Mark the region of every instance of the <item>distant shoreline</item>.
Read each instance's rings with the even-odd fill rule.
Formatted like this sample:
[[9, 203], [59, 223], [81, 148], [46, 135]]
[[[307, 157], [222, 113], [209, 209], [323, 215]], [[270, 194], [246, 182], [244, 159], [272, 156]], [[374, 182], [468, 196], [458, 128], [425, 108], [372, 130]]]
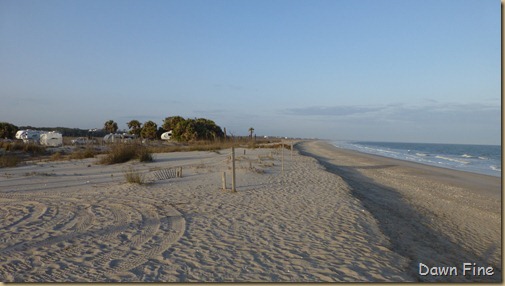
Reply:
[[500, 147], [500, 145], [494, 145], [472, 144], [466, 144], [428, 143], [418, 143], [386, 142], [364, 141], [346, 140], [322, 140], [338, 148], [353, 151], [364, 154], [376, 156], [380, 157], [415, 163], [427, 166], [430, 166], [439, 168], [465, 172], [473, 174], [478, 174], [490, 176], [495, 177], [502, 177], [502, 172], [500, 171], [492, 172], [488, 170], [464, 169], [453, 166], [438, 165], [433, 162], [425, 162], [413, 160], [406, 158], [399, 158], [391, 156], [369, 152], [364, 151], [355, 149], [345, 146], [338, 146], [334, 143], [336, 142], [357, 143], [355, 144], [365, 143], [376, 144], [374, 143], [383, 144], [409, 144], [430, 145], [437, 146], [435, 145], [445, 146], [449, 146], [453, 145], [458, 146], [479, 146]]

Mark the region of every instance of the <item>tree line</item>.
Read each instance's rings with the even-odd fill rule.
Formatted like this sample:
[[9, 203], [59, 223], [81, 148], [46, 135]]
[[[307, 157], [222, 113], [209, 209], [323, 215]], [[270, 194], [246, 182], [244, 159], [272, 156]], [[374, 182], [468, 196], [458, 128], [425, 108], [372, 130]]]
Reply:
[[[184, 118], [180, 116], [172, 116], [164, 118], [163, 123], [160, 127], [154, 122], [150, 120], [143, 123], [137, 120], [130, 120], [127, 124], [129, 129], [128, 133], [139, 138], [148, 139], [159, 139], [164, 132], [172, 131], [172, 139], [177, 141], [184, 142], [203, 140], [216, 140], [224, 138], [226, 134], [213, 120], [202, 118]], [[0, 122], [0, 139], [14, 139], [17, 131], [27, 129], [49, 131], [55, 131], [60, 132], [63, 136], [80, 137], [99, 137], [104, 136], [109, 133], [116, 133], [118, 130], [118, 124], [113, 120], [109, 120], [104, 123], [103, 129], [96, 129], [92, 131], [85, 129], [58, 127], [54, 128], [44, 127], [23, 126], [19, 127], [10, 123], [4, 122]], [[249, 130], [251, 139], [254, 130], [251, 126]]]
[[[129, 134], [134, 135], [140, 138], [149, 139], [154, 139], [159, 138], [165, 132], [172, 131], [172, 137], [174, 140], [184, 142], [202, 140], [217, 140], [225, 137], [223, 130], [213, 120], [202, 118], [184, 118], [180, 116], [173, 116], [164, 118], [162, 126], [158, 127], [156, 123], [152, 121], [148, 121], [142, 124], [139, 120], [132, 120], [126, 123], [129, 129]], [[104, 123], [104, 127], [103, 129], [110, 133], [114, 133], [118, 131], [118, 126], [116, 122], [112, 120], [109, 120]]]

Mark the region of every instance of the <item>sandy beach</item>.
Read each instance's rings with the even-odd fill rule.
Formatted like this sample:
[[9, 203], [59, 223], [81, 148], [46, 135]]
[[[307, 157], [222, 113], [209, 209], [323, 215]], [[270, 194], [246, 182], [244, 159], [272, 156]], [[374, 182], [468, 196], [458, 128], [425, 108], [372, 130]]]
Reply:
[[[420, 281], [502, 281], [501, 214], [501, 178], [446, 169], [356, 152], [338, 148], [321, 141], [302, 144], [300, 149], [302, 154], [314, 156], [329, 171], [341, 177], [349, 186], [353, 195], [358, 198], [377, 220], [381, 231], [388, 236], [392, 244], [392, 250], [410, 260], [407, 273]], [[463, 263], [469, 263], [494, 268], [494, 275], [490, 276], [462, 275]], [[420, 275], [420, 262], [430, 267], [457, 267], [458, 275]]]
[[[501, 281], [501, 185], [500, 178], [442, 169], [339, 149], [321, 141], [298, 142], [293, 150], [236, 148], [237, 192], [231, 192], [231, 149], [212, 152], [201, 151], [155, 154], [153, 163], [131, 162], [113, 165], [99, 165], [96, 158], [66, 161], [35, 162], [20, 167], [0, 169], [0, 282], [332, 282]], [[431, 266], [456, 266], [460, 272], [451, 276], [419, 275], [419, 262]], [[467, 262], [493, 267], [493, 276], [461, 275], [461, 264]], [[142, 185], [127, 183], [123, 173], [130, 168], [144, 175], [148, 183]], [[173, 177], [171, 172], [182, 166], [182, 178]], [[222, 172], [227, 176], [227, 190], [222, 190]]]

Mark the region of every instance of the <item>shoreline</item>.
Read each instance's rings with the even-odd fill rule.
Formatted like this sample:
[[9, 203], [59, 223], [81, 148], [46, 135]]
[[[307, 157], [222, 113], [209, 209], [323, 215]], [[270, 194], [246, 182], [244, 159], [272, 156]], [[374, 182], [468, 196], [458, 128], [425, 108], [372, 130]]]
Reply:
[[[347, 150], [359, 153], [359, 154], [363, 154], [396, 160], [414, 163], [438, 168], [446, 169], [463, 172], [488, 176], [501, 178], [502, 176], [500, 171], [498, 175], [496, 172], [491, 173], [487, 171], [482, 170], [478, 171], [467, 170], [454, 167], [439, 165], [434, 163], [424, 163], [419, 161], [397, 158], [393, 157], [389, 157], [385, 155], [370, 153], [345, 147], [341, 147], [334, 144], [334, 142], [355, 142], [353, 141], [343, 141], [323, 139], [316, 139], [322, 141], [327, 142], [333, 146], [341, 150]], [[468, 144], [462, 144], [460, 145], [481, 146], [486, 146], [488, 145]], [[396, 142], [376, 142], [379, 143], [398, 143]], [[440, 144], [443, 145], [459, 145], [457, 144]], [[490, 145], [488, 146], [499, 147], [498, 145]], [[425, 143], [428, 144], [437, 144], [435, 143]], [[374, 141], [369, 143], [375, 143]], [[424, 144], [423, 142], [419, 144]]]
[[[330, 172], [340, 176], [350, 186], [352, 194], [361, 201], [378, 222], [380, 229], [390, 240], [395, 252], [410, 259], [408, 271], [412, 277], [418, 277], [419, 281], [489, 281], [501, 281], [501, 196], [501, 179], [492, 176], [443, 168], [340, 148], [324, 141], [304, 141], [295, 145], [302, 155], [313, 157]], [[496, 271], [494, 277], [474, 277], [467, 280], [460, 277], [421, 277], [418, 273], [419, 262], [426, 265], [452, 267], [466, 262], [475, 262], [484, 265], [492, 265]]]
[[[439, 166], [413, 161], [394, 158], [381, 155], [362, 152], [355, 150], [338, 147], [332, 144], [331, 141], [321, 140], [321, 142], [325, 142], [342, 152], [347, 153], [353, 156], [359, 156], [368, 157], [393, 164], [411, 167], [420, 170], [424, 170], [444, 176], [438, 179], [446, 180], [449, 183], [458, 184], [464, 186], [471, 184], [472, 187], [480, 187], [484, 184], [487, 184], [488, 181], [493, 183], [488, 184], [484, 190], [488, 190], [488, 188], [496, 188], [496, 182], [501, 183], [501, 176], [497, 176], [464, 170]], [[496, 195], [502, 193], [490, 192], [489, 195]]]

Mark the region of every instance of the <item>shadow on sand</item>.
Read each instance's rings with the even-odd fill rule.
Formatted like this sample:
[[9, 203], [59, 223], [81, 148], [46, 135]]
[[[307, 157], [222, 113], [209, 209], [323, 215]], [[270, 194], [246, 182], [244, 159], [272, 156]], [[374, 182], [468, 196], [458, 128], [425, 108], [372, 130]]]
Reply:
[[[475, 253], [452, 242], [442, 234], [430, 228], [430, 221], [422, 212], [427, 210], [418, 210], [411, 205], [394, 189], [380, 184], [361, 174], [358, 169], [381, 169], [393, 167], [395, 165], [381, 165], [362, 167], [337, 165], [330, 162], [331, 159], [308, 152], [302, 143], [294, 145], [300, 154], [314, 158], [328, 171], [341, 177], [349, 186], [353, 196], [360, 200], [364, 206], [376, 219], [382, 232], [389, 238], [391, 245], [391, 250], [410, 260], [406, 273], [415, 281], [422, 282], [502, 282], [501, 265], [492, 265], [496, 273], [492, 276], [471, 276], [466, 277], [462, 275], [462, 264], [466, 262], [472, 263], [474, 262], [481, 266], [490, 266], [485, 257], [478, 257]], [[459, 276], [419, 276], [419, 263], [423, 263], [431, 267], [437, 266], [457, 267]]]

